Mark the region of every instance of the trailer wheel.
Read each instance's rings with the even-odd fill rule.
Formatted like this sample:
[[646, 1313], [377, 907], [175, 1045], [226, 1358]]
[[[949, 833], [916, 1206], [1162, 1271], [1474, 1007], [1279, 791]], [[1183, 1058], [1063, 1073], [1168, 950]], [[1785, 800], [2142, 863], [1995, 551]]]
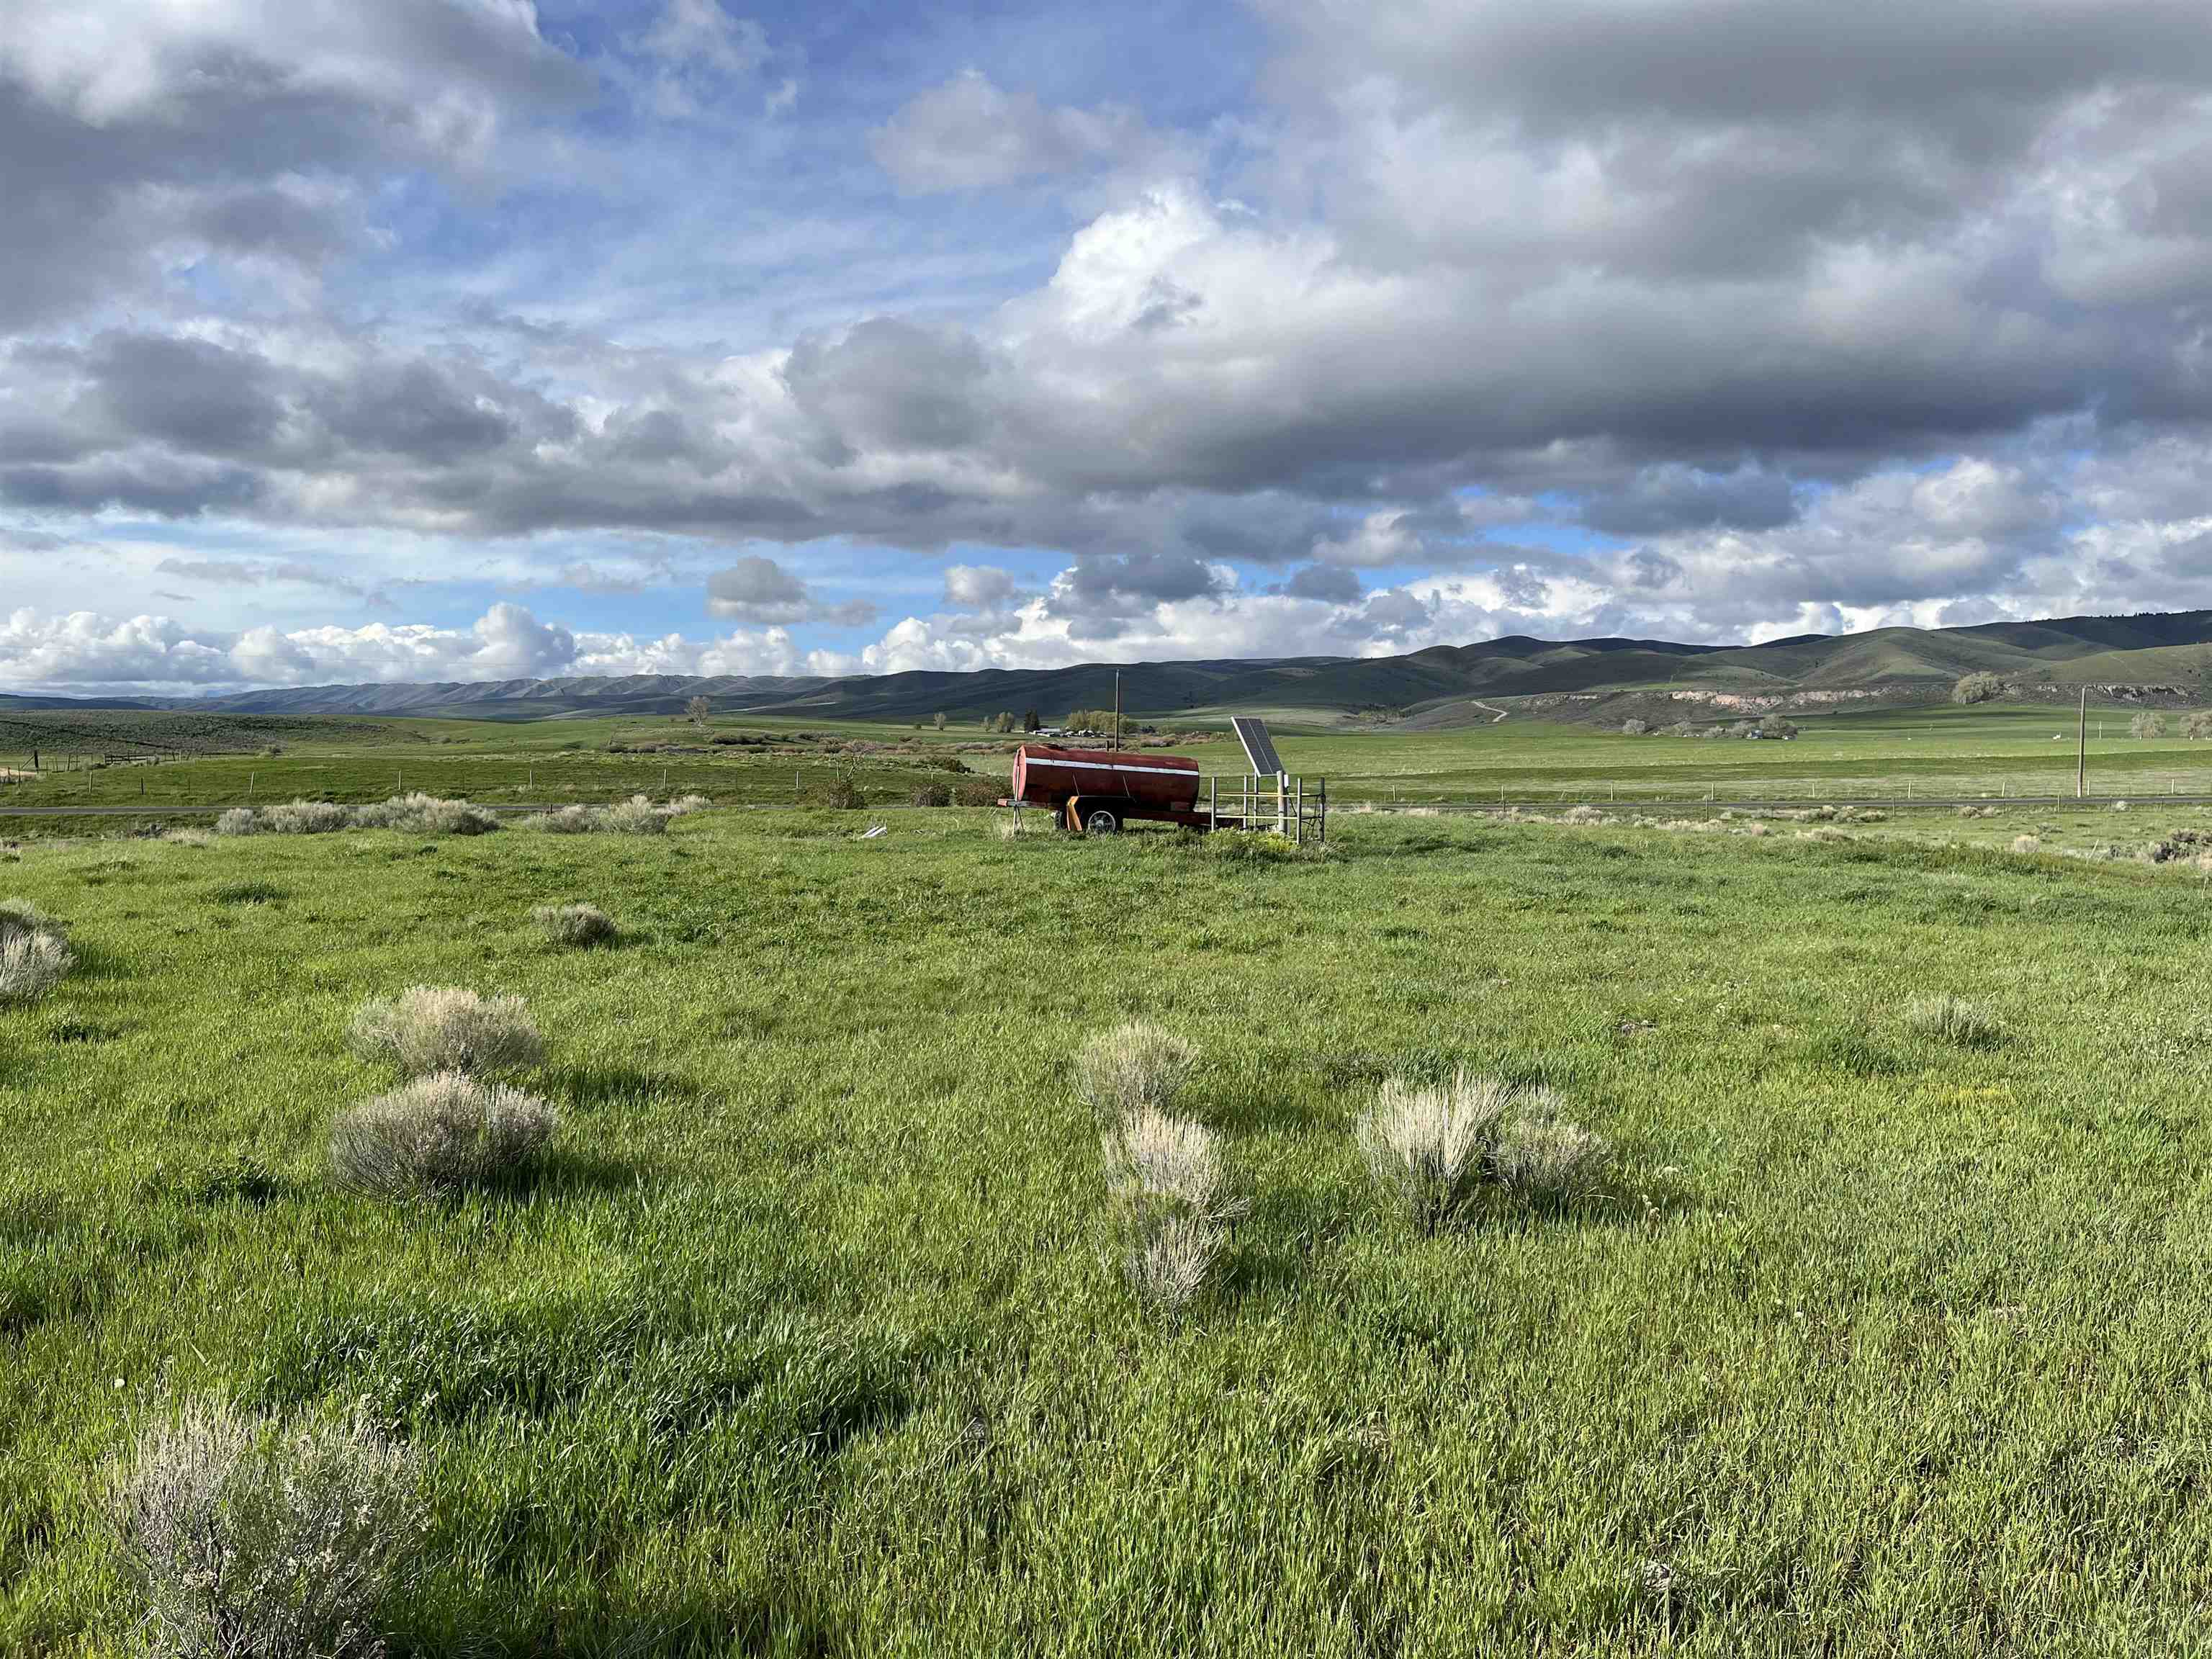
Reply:
[[1117, 833], [1121, 826], [1120, 816], [1110, 808], [1103, 805], [1093, 805], [1085, 810], [1082, 819], [1085, 833], [1088, 835], [1109, 836]]

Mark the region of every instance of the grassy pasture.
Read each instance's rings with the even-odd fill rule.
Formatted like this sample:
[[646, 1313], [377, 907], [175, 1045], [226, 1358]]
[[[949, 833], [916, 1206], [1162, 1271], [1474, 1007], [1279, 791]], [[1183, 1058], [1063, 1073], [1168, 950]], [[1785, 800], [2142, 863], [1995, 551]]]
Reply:
[[[1802, 734], [1789, 743], [1638, 735], [1515, 716], [1493, 725], [1440, 732], [1379, 730], [1344, 734], [1294, 732], [1278, 744], [1290, 768], [1328, 777], [1331, 799], [1465, 799], [1598, 800], [1728, 799], [1903, 798], [1911, 794], [2069, 795], [2075, 791], [2075, 738], [2074, 711], [1984, 706], [1794, 716]], [[2181, 738], [2175, 718], [2166, 738], [2142, 741], [2128, 736], [2128, 710], [2091, 711], [2088, 763], [2093, 794], [2212, 793], [2212, 743]]]
[[[820, 800], [839, 778], [850, 780], [873, 804], [905, 803], [920, 786], [945, 781], [930, 760], [950, 754], [979, 776], [1006, 776], [1018, 737], [881, 724], [717, 716], [706, 734], [672, 717], [600, 717], [534, 721], [286, 721], [281, 752], [200, 752], [173, 763], [50, 773], [33, 783], [0, 783], [0, 833], [43, 834], [32, 818], [7, 818], [8, 805], [143, 805], [154, 817], [178, 807], [309, 799], [365, 802], [413, 789], [485, 801], [612, 801], [636, 792], [698, 792], [726, 805], [782, 805]], [[1790, 744], [1625, 734], [1526, 717], [1455, 731], [1282, 726], [1278, 737], [1285, 766], [1328, 784], [1331, 801], [1697, 801], [1700, 799], [1910, 799], [1913, 796], [2074, 794], [2073, 714], [2064, 709], [1978, 707], [1815, 714]], [[2128, 736], [2128, 710], [2090, 711], [2090, 793], [2151, 796], [2212, 792], [2212, 744], [2171, 734], [2146, 742]], [[1176, 728], [1176, 746], [1221, 775], [1243, 773], [1243, 755], [1227, 734]], [[159, 717], [171, 742], [179, 717]], [[707, 734], [748, 742], [711, 744]], [[0, 753], [0, 769], [23, 761]]]
[[[851, 781], [873, 805], [904, 803], [922, 785], [946, 781], [931, 760], [950, 755], [981, 778], [1004, 777], [1018, 739], [967, 730], [724, 716], [711, 723], [710, 734], [748, 742], [714, 745], [689, 723], [660, 716], [551, 720], [537, 722], [290, 720], [281, 754], [210, 753], [161, 765], [51, 773], [35, 782], [0, 783], [0, 834], [57, 834], [54, 823], [6, 816], [9, 805], [143, 805], [150, 817], [180, 808], [307, 798], [362, 802], [415, 788], [489, 803], [608, 801], [637, 792], [704, 793], [722, 805], [780, 805], [819, 800], [840, 778]], [[1658, 800], [1975, 795], [2071, 794], [2075, 779], [2072, 716], [2064, 710], [1982, 707], [1806, 716], [1801, 738], [1788, 743], [1636, 736], [1516, 715], [1496, 725], [1439, 732], [1284, 726], [1278, 734], [1285, 764], [1309, 777], [1326, 777], [1332, 802]], [[2091, 792], [2136, 796], [2212, 792], [2212, 743], [2129, 738], [2126, 710], [2092, 711]], [[1241, 775], [1243, 755], [1226, 733], [1182, 732], [1176, 744], [1214, 773]]]
[[[2212, 1571], [2212, 1377], [2203, 1319], [2212, 1275], [2206, 891], [2183, 874], [1953, 846], [1349, 817], [1322, 860], [1160, 836], [999, 840], [982, 813], [904, 813], [866, 842], [848, 814], [687, 817], [664, 837], [331, 838], [30, 846], [0, 884], [68, 920], [84, 966], [48, 1001], [0, 1013], [0, 1652], [40, 1656], [121, 1651], [131, 1613], [88, 1503], [101, 1462], [159, 1401], [216, 1391], [271, 1412], [334, 1415], [364, 1400], [431, 1470], [433, 1573], [393, 1611], [396, 1654], [2128, 1654], [2203, 1650]], [[528, 996], [551, 1048], [531, 1084], [565, 1115], [535, 1182], [410, 1209], [333, 1190], [320, 1162], [331, 1114], [391, 1082], [342, 1042], [359, 1001], [423, 980]], [[1220, 1283], [1179, 1323], [1146, 1318], [1099, 1260], [1103, 1190], [1096, 1131], [1068, 1092], [1067, 1055], [1089, 1031], [1139, 1013], [1188, 1035], [1206, 1054], [1184, 1108], [1222, 1133], [1250, 1207]], [[1441, 1077], [1462, 1063], [1551, 1085], [1620, 1155], [1603, 1194], [1562, 1214], [1497, 1203], [1454, 1235], [1415, 1237], [1370, 1194], [1347, 1131], [1383, 1077]], [[557, 951], [530, 924], [535, 905], [594, 902], [627, 929], [617, 949]], [[1990, 1047], [1948, 1044], [1906, 1018], [1918, 994], [1971, 998], [2000, 1028]]]
[[[276, 754], [245, 748], [156, 764], [50, 771], [36, 781], [0, 784], [0, 833], [36, 832], [34, 819], [7, 817], [9, 806], [142, 806], [153, 817], [183, 807], [281, 802], [298, 798], [359, 803], [415, 790], [489, 803], [606, 802], [645, 791], [662, 796], [701, 792], [726, 805], [789, 805], [818, 799], [839, 780], [852, 781], [871, 800], [905, 802], [920, 786], [949, 781], [937, 761], [987, 740], [981, 732], [936, 733], [902, 727], [799, 722], [716, 721], [710, 734], [747, 738], [746, 743], [716, 745], [687, 721], [611, 718], [517, 723], [398, 720], [372, 726], [344, 720], [292, 720]], [[1003, 753], [964, 756], [972, 770], [1004, 774], [1011, 763]], [[0, 754], [0, 766], [24, 764], [21, 757]]]

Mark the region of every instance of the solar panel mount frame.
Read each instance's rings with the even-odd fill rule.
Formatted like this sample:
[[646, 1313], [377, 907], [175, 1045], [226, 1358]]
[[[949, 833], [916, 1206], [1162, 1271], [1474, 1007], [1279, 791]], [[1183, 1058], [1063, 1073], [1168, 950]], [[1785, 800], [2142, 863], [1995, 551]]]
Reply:
[[1265, 720], [1258, 717], [1236, 716], [1231, 719], [1232, 728], [1243, 748], [1255, 775], [1266, 777], [1282, 777], [1286, 771], [1274, 746]]

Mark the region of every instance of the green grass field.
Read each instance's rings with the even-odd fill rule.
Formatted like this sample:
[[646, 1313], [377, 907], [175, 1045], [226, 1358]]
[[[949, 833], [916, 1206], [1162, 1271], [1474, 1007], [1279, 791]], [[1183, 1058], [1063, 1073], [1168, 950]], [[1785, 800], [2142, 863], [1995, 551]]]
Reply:
[[[1495, 725], [1441, 732], [1381, 730], [1355, 734], [1290, 734], [1280, 744], [1285, 763], [1296, 770], [1328, 775], [1331, 799], [1592, 801], [1717, 799], [1907, 799], [1936, 795], [2072, 795], [2075, 781], [2075, 734], [2071, 711], [1976, 707], [1795, 716], [1802, 735], [1787, 743], [1637, 735], [1515, 716]], [[2098, 795], [2212, 793], [2212, 743], [2180, 738], [2176, 720], [2165, 738], [2131, 738], [2124, 713], [2091, 713], [2088, 763], [2090, 790]]]
[[[871, 805], [904, 805], [920, 787], [945, 779], [934, 763], [952, 759], [983, 781], [1005, 777], [1018, 737], [882, 724], [837, 724], [718, 716], [706, 733], [671, 717], [550, 720], [538, 722], [289, 720], [274, 755], [251, 748], [146, 765], [49, 771], [0, 787], [0, 836], [58, 833], [9, 806], [97, 805], [143, 808], [153, 821], [185, 809], [311, 798], [357, 803], [414, 789], [497, 804], [611, 801], [636, 792], [705, 793], [720, 805], [782, 806], [820, 801], [839, 779], [852, 782]], [[1515, 716], [1500, 724], [1446, 731], [1282, 726], [1279, 743], [1286, 765], [1310, 778], [1326, 778], [1332, 802], [1631, 802], [1863, 798], [1905, 802], [1935, 796], [2071, 795], [2075, 787], [2075, 741], [2069, 713], [1986, 706], [1806, 716], [1801, 738], [1788, 743], [1638, 736]], [[2148, 741], [2128, 737], [2126, 710], [2092, 714], [2090, 793], [2105, 797], [2212, 793], [2212, 743], [2169, 735]], [[1225, 732], [1178, 731], [1175, 744], [1214, 774], [1242, 775], [1243, 757]], [[179, 742], [176, 716], [158, 716], [164, 742]], [[0, 752], [0, 774], [27, 765], [28, 756]]]
[[[394, 1654], [2137, 1654], [2203, 1651], [2212, 1572], [2212, 1383], [2203, 1318], [2212, 1278], [2206, 889], [2200, 872], [1932, 844], [1939, 829], [1841, 840], [1349, 817], [1322, 859], [1234, 839], [997, 837], [987, 813], [902, 813], [868, 842], [851, 813], [700, 814], [661, 836], [338, 836], [29, 845], [0, 883], [69, 921], [83, 964], [48, 1000], [0, 1015], [0, 1652], [62, 1656], [126, 1651], [134, 1612], [90, 1498], [137, 1421], [210, 1394], [277, 1414], [337, 1417], [363, 1401], [429, 1471], [431, 1574], [389, 1613]], [[343, 1041], [358, 1002], [422, 981], [526, 995], [550, 1046], [531, 1085], [564, 1115], [536, 1180], [440, 1206], [402, 1207], [334, 1189], [321, 1151], [332, 1113], [391, 1083]], [[1146, 1313], [1101, 1260], [1106, 1202], [1096, 1129], [1070, 1091], [1069, 1054], [1090, 1033], [1139, 1013], [1203, 1046], [1184, 1109], [1220, 1133], [1249, 1207], [1218, 1282], [1177, 1322]], [[1421, 1238], [1378, 1203], [1348, 1134], [1382, 1080], [1470, 1066], [1551, 1085], [1617, 1152], [1605, 1189], [1563, 1213], [1494, 1202], [1462, 1231]], [[528, 927], [533, 904], [592, 900], [629, 930], [619, 949], [558, 953]], [[2002, 1038], [1962, 1049], [1912, 1029], [1908, 999], [1938, 992], [1982, 1003]]]

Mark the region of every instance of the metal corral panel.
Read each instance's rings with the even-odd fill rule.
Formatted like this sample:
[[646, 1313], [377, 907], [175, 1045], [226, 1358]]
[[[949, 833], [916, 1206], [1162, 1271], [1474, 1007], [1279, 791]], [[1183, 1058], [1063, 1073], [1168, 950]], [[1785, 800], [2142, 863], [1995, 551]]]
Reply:
[[1147, 752], [1060, 748], [1053, 745], [1025, 744], [1017, 749], [1012, 777], [1012, 798], [1033, 805], [1053, 807], [1079, 793], [1125, 798], [1152, 807], [1188, 811], [1196, 806], [1200, 777], [1200, 763], [1189, 757]]

